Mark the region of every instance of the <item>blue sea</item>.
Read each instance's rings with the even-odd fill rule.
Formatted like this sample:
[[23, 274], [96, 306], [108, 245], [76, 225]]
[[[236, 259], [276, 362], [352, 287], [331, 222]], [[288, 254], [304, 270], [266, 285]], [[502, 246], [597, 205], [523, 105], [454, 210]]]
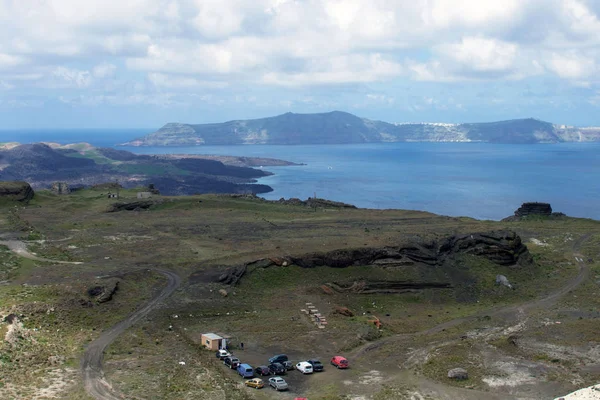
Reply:
[[[296, 197], [303, 199], [313, 196], [350, 203], [360, 207], [380, 209], [392, 208], [422, 210], [444, 215], [496, 220], [509, 216], [525, 201], [539, 201], [551, 203], [554, 210], [572, 216], [600, 219], [600, 143], [583, 144], [579, 143], [533, 145], [507, 145], [476, 143], [394, 143], [390, 144], [274, 146], [257, 145], [184, 147], [172, 148], [150, 147], [121, 147], [121, 149], [141, 154], [210, 154], [278, 158], [306, 165], [283, 167], [263, 167], [275, 174], [258, 181], [272, 187], [275, 191], [261, 195], [268, 199]], [[99, 131], [71, 132], [21, 132], [21, 138], [10, 138], [0, 131], [0, 142], [16, 140], [21, 142], [54, 141], [65, 143], [85, 141], [97, 146], [109, 147], [146, 134], [149, 130]]]

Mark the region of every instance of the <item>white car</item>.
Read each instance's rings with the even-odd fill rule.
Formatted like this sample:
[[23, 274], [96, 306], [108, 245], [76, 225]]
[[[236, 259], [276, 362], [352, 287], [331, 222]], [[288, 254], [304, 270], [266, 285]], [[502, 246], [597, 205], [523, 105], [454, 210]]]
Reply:
[[313, 368], [311, 364], [305, 361], [304, 361], [297, 363], [295, 367], [296, 369], [304, 374], [312, 374], [313, 372]]
[[221, 349], [216, 352], [216, 357], [222, 360], [227, 357], [230, 357], [232, 354], [226, 350], [222, 349]]

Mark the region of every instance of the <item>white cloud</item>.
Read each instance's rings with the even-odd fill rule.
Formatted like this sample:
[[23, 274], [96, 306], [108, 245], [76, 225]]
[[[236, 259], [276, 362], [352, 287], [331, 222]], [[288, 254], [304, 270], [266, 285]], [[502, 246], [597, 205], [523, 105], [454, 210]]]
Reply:
[[63, 67], [56, 67], [52, 72], [52, 76], [57, 79], [58, 86], [61, 86], [83, 88], [89, 87], [92, 81], [92, 77], [89, 71], [85, 71]]
[[114, 76], [117, 67], [114, 65], [106, 62], [95, 66], [92, 71], [92, 75], [96, 78], [100, 78], [100, 79]]
[[30, 1], [0, 0], [0, 81], [15, 88], [36, 84], [49, 90], [66, 87], [84, 92], [98, 89], [102, 80], [106, 87], [116, 79], [131, 79], [109, 87], [118, 91], [146, 80], [145, 95], [154, 90], [190, 91], [252, 85], [291, 87], [355, 83], [392, 82], [397, 79], [450, 82], [485, 80], [517, 80], [544, 74], [576, 84], [594, 85], [600, 62], [600, 7], [596, 0], [411, 0], [139, 0], [36, 0], [34, 7]]
[[299, 72], [280, 73], [272, 72], [265, 73], [262, 77], [262, 82], [269, 84], [285, 86], [297, 86], [321, 84], [331, 84], [361, 82], [374, 82], [389, 79], [400, 74], [403, 71], [401, 65], [387, 58], [380, 54], [374, 54], [367, 56], [363, 55], [343, 56], [333, 57], [326, 59], [314, 60], [307, 66], [305, 71]]
[[504, 42], [498, 40], [480, 37], [466, 37], [459, 43], [442, 45], [436, 48], [441, 53], [447, 58], [455, 61], [466, 68], [476, 71], [505, 71], [513, 68], [518, 48], [516, 44]]
[[157, 73], [149, 73], [148, 78], [156, 87], [163, 88], [177, 89], [186, 88], [225, 88], [229, 86], [227, 82], [217, 81], [200, 80], [189, 76], [182, 76]]
[[567, 53], [552, 53], [548, 61], [548, 68], [562, 78], [575, 80], [579, 80], [587, 78], [598, 73], [598, 67], [593, 57], [585, 56], [572, 51]]

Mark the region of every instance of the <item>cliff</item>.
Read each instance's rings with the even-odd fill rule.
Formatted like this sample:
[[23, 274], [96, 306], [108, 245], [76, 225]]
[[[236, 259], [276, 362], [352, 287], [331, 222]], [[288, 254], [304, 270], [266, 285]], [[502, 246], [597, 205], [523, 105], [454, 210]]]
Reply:
[[309, 114], [300, 114], [288, 113], [273, 117], [248, 120], [235, 120], [221, 123], [197, 124], [169, 123], [153, 133], [122, 144], [126, 146], [183, 146], [261, 144], [284, 145], [313, 144], [345, 144], [399, 142], [477, 142], [500, 143], [554, 143], [568, 141], [600, 141], [600, 129], [592, 128], [585, 130], [560, 127], [534, 118], [482, 123], [448, 124], [411, 123], [405, 124], [395, 124], [361, 118], [345, 112], [335, 111], [329, 113]]

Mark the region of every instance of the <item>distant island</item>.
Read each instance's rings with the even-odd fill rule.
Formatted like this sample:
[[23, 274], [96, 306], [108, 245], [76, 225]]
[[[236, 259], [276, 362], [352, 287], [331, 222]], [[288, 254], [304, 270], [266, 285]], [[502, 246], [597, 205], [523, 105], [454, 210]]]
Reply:
[[237, 120], [220, 123], [200, 124], [169, 123], [155, 132], [122, 144], [122, 146], [186, 146], [255, 144], [278, 145], [381, 143], [391, 142], [476, 142], [518, 144], [574, 142], [600, 142], [600, 127], [580, 128], [563, 125], [557, 125], [531, 118], [482, 123], [445, 124], [441, 123], [391, 123], [361, 118], [349, 113], [337, 111], [327, 113], [307, 114], [287, 113], [279, 116], [248, 120]]
[[37, 143], [31, 144], [9, 143], [0, 143], [0, 181], [28, 181], [34, 189], [48, 188], [57, 182], [67, 183], [71, 187], [88, 187], [113, 181], [126, 188], [154, 185], [163, 195], [185, 195], [201, 193], [264, 193], [272, 191], [271, 187], [256, 183], [256, 179], [271, 175], [268, 171], [250, 167], [297, 165], [286, 161], [268, 158], [200, 155], [137, 155], [130, 152], [108, 148], [98, 148], [86, 143], [62, 145], [55, 143]]

